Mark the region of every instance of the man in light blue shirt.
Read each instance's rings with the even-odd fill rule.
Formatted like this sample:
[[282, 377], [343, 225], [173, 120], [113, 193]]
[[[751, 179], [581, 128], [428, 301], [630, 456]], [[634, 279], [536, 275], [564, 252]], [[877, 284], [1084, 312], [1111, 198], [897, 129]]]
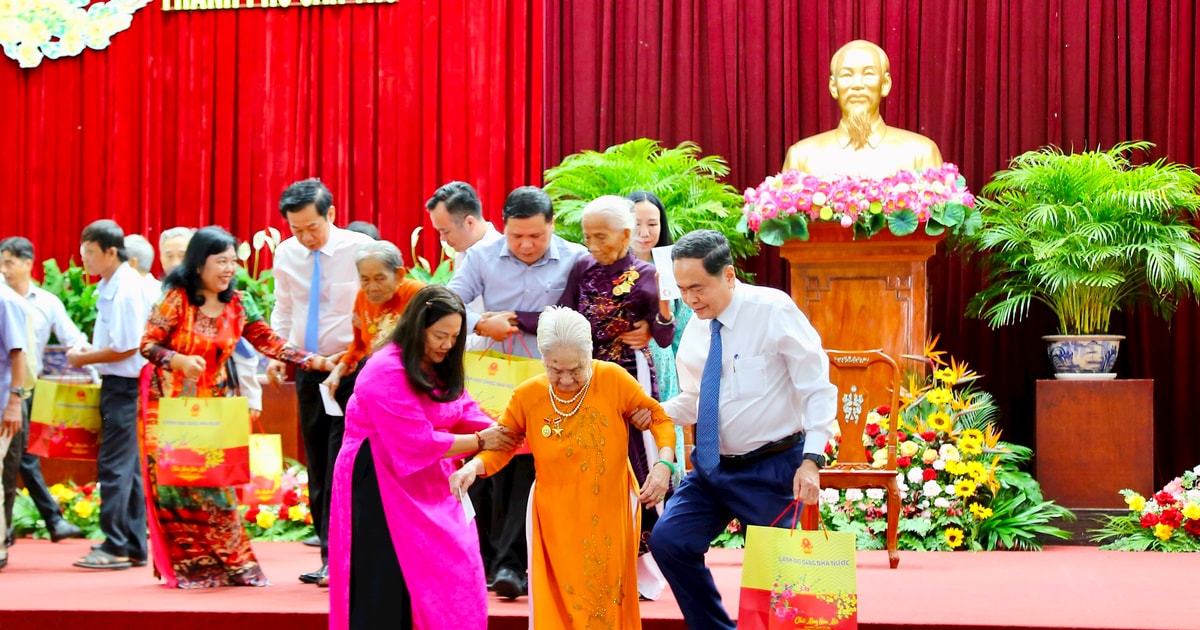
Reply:
[[[6, 400], [0, 420], [0, 453], [7, 452], [10, 441], [21, 430], [25, 390], [25, 377], [27, 370], [25, 355], [28, 336], [25, 314], [21, 298], [7, 286], [0, 286], [0, 389]], [[8, 563], [7, 549], [0, 543], [0, 570]], [[6, 531], [7, 525], [3, 511], [0, 509], [0, 532]], [[0, 459], [0, 479], [3, 479], [3, 465]], [[0, 495], [4, 488], [0, 483]]]
[[104, 500], [101, 504], [100, 525], [107, 540], [75, 563], [79, 567], [99, 570], [120, 569], [145, 565], [147, 558], [147, 533], [146, 510], [137, 432], [139, 373], [146, 361], [139, 351], [150, 308], [140, 274], [127, 264], [123, 230], [112, 220], [100, 220], [88, 225], [81, 235], [81, 254], [86, 272], [102, 277], [97, 287], [97, 317], [91, 346], [76, 345], [67, 354], [68, 363], [76, 368], [94, 364], [102, 379], [99, 405], [102, 419], [102, 440], [97, 461], [97, 481], [101, 484]]
[[[503, 211], [504, 238], [488, 244], [477, 244], [471, 247], [448, 285], [467, 304], [482, 296], [485, 313], [481, 315], [472, 310], [467, 311], [468, 330], [499, 342], [514, 338], [511, 354], [539, 358], [535, 335], [519, 332], [516, 311], [538, 314], [547, 306], [557, 305], [575, 261], [587, 251], [583, 247], [555, 236], [553, 208], [549, 197], [541, 188], [526, 186], [513, 190], [507, 197]], [[515, 455], [510, 464], [495, 475], [471, 487], [471, 499], [478, 508], [476, 522], [479, 529], [485, 571], [497, 594], [512, 600], [526, 592], [527, 557], [525, 527], [526, 507], [534, 477], [532, 454]]]

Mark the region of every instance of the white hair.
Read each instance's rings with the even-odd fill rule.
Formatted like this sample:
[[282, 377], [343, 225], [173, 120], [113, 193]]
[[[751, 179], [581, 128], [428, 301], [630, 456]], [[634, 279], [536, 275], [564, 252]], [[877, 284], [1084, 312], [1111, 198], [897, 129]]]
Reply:
[[636, 216], [633, 202], [623, 197], [615, 195], [604, 195], [593, 200], [584, 207], [581, 214], [581, 220], [585, 220], [590, 217], [596, 217], [603, 218], [611, 228], [622, 230], [633, 230], [636, 224]]
[[159, 239], [159, 246], [160, 250], [165, 241], [175, 238], [183, 238], [190, 241], [190, 239], [197, 230], [195, 228], [181, 227], [174, 227], [161, 232]]
[[131, 234], [124, 237], [124, 248], [129, 257], [136, 259], [138, 270], [144, 274], [149, 273], [153, 264], [155, 255], [154, 248], [146, 238], [139, 234]]
[[543, 357], [557, 349], [567, 349], [579, 352], [589, 361], [592, 354], [592, 331], [590, 323], [583, 315], [567, 307], [549, 306], [539, 315], [537, 334], [537, 346]]
[[403, 259], [400, 251], [396, 245], [386, 240], [377, 240], [360, 245], [356, 258], [356, 265], [368, 258], [374, 258], [394, 272], [398, 272], [403, 266]]

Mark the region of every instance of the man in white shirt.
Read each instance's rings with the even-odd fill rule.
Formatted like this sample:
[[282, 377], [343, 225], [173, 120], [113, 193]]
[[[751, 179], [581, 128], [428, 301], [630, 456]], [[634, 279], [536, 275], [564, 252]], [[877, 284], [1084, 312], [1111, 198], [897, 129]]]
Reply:
[[151, 272], [155, 256], [152, 244], [143, 236], [139, 234], [130, 234], [125, 237], [124, 242], [126, 252], [129, 257], [128, 264], [138, 272], [142, 279], [142, 284], [148, 303], [152, 305], [156, 304], [160, 298], [162, 293], [161, 283]]
[[[454, 270], [460, 269], [470, 248], [476, 245], [484, 246], [502, 239], [504, 235], [495, 229], [494, 224], [483, 219], [481, 202], [475, 189], [467, 182], [453, 181], [438, 188], [426, 203], [432, 224], [440, 236], [442, 243], [454, 250]], [[466, 346], [467, 350], [483, 350], [491, 340], [474, 333], [469, 333]], [[467, 304], [468, 308], [482, 315], [484, 311], [482, 294]]]
[[[673, 271], [684, 301], [696, 314], [684, 330], [677, 359], [680, 394], [663, 405], [677, 424], [696, 424], [696, 445], [691, 458], [693, 470], [686, 476], [650, 535], [650, 548], [673, 591], [689, 628], [734, 629], [703, 559], [710, 543], [735, 517], [744, 525], [769, 526], [794, 499], [816, 504], [824, 449], [832, 434], [836, 408], [836, 389], [829, 380], [828, 361], [817, 333], [787, 293], [737, 282], [727, 239], [717, 231], [699, 230], [686, 235], [672, 246]], [[778, 526], [792, 527], [790, 518]]]
[[[25, 237], [15, 236], [0, 241], [0, 272], [13, 291], [23, 299], [34, 346], [28, 350], [36, 376], [42, 373], [44, 352], [52, 333], [67, 347], [79, 341], [86, 341], [77, 326], [69, 318], [62, 302], [54, 295], [31, 283], [31, 272], [34, 261], [34, 247]], [[12, 504], [9, 495], [15, 500], [16, 478], [18, 473], [46, 526], [53, 542], [82, 535], [80, 528], [63, 518], [58, 504], [48, 491], [41, 473], [39, 457], [27, 452], [32, 397], [26, 397], [22, 431], [14, 438], [4, 463], [5, 511], [9, 525], [7, 536], [10, 545], [12, 540]], [[32, 388], [35, 383], [27, 383], [26, 388]]]
[[[0, 286], [0, 389], [6, 400], [0, 420], [0, 452], [7, 452], [11, 440], [22, 428], [23, 400], [26, 395], [26, 354], [28, 342], [27, 324], [21, 298], [6, 286]], [[0, 570], [8, 564], [7, 548], [0, 544]], [[4, 514], [0, 510], [0, 531], [7, 531], [7, 525]], [[3, 479], [3, 463], [0, 459], [0, 479]]]
[[[337, 228], [334, 224], [336, 211], [330, 191], [319, 179], [313, 178], [291, 184], [281, 195], [280, 210], [294, 235], [276, 247], [273, 267], [276, 301], [271, 320], [272, 327], [279, 335], [308, 350], [334, 359], [350, 345], [353, 333], [352, 324], [353, 306], [360, 286], [356, 258], [359, 247], [373, 240], [367, 235]], [[329, 376], [328, 372], [297, 371], [296, 378], [299, 420], [305, 446], [308, 469], [309, 502], [314, 526], [321, 543], [322, 567], [299, 577], [303, 583], [321, 584], [328, 576], [328, 522], [333, 468], [344, 435], [344, 417], [325, 414], [319, 386]], [[274, 383], [281, 382], [285, 372], [284, 364], [273, 360], [268, 368], [268, 379]], [[353, 387], [339, 387], [336, 397], [338, 405], [344, 410]]]
[[67, 352], [68, 363], [75, 368], [93, 364], [102, 378], [99, 406], [102, 418], [102, 438], [97, 461], [97, 481], [103, 489], [100, 522], [106, 540], [74, 564], [89, 569], [122, 569], [146, 564], [147, 555], [147, 532], [146, 511], [137, 428], [140, 370], [146, 362], [139, 350], [150, 308], [140, 274], [127, 264], [123, 231], [113, 220], [95, 221], [83, 230], [80, 251], [86, 272], [102, 277], [97, 287], [97, 315], [92, 346], [77, 345]]

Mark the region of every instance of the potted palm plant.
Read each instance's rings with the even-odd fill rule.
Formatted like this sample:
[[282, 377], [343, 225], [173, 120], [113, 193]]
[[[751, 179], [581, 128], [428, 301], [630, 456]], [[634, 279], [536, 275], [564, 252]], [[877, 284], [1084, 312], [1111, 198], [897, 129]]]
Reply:
[[1200, 289], [1200, 244], [1193, 221], [1200, 209], [1200, 176], [1189, 166], [1160, 160], [1135, 166], [1128, 155], [1154, 146], [1147, 142], [1124, 142], [1106, 150], [1067, 153], [1053, 146], [1020, 154], [984, 188], [978, 202], [984, 225], [975, 233], [958, 237], [959, 244], [983, 257], [988, 283], [968, 304], [968, 315], [985, 318], [993, 328], [1023, 320], [1034, 301], [1048, 305], [1058, 319], [1060, 335], [1046, 337], [1058, 378], [1109, 379], [1121, 337], [1107, 334], [1114, 309], [1144, 304], [1168, 321], [1181, 300]]

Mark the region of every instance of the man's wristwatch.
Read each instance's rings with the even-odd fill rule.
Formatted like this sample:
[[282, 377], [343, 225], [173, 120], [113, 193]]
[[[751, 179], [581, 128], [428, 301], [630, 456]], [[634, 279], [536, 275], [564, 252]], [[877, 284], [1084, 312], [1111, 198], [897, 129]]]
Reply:
[[825, 467], [826, 459], [824, 455], [815, 453], [807, 453], [803, 455], [803, 460], [810, 460], [814, 462], [819, 469]]
[[21, 387], [12, 387], [10, 390], [10, 395], [14, 395], [20, 398], [25, 398], [31, 390], [27, 388]]

